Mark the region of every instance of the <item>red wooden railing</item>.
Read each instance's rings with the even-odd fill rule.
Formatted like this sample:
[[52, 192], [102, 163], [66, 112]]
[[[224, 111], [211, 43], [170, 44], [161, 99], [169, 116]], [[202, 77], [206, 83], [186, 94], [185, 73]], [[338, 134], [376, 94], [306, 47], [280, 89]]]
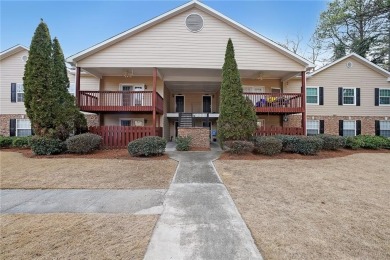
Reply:
[[[79, 102], [80, 110], [85, 111], [153, 111], [152, 100], [153, 91], [80, 91], [80, 100]], [[156, 104], [156, 108], [157, 112], [162, 113], [163, 109], [163, 98], [157, 92]]]
[[[147, 136], [152, 136], [153, 127], [151, 126], [138, 127], [128, 126], [89, 126], [89, 132], [99, 135], [103, 138], [102, 144], [103, 148], [110, 149], [117, 149], [126, 148], [129, 142]], [[162, 137], [162, 127], [156, 127], [156, 136]]]
[[279, 135], [304, 135], [304, 133], [303, 128], [293, 127], [282, 127], [272, 126], [268, 127], [264, 126], [266, 127], [260, 127], [256, 130], [255, 135], [256, 136], [260, 136]]
[[300, 93], [244, 93], [244, 96], [251, 100], [253, 104], [256, 108], [256, 112], [282, 113], [300, 113], [304, 111], [302, 96], [304, 96]]

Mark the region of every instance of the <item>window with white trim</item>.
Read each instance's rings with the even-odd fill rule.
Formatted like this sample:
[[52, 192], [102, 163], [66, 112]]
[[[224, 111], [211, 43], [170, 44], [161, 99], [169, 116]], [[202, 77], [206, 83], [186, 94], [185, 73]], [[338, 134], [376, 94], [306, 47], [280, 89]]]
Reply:
[[380, 136], [389, 137], [390, 137], [390, 121], [382, 121], [378, 122], [380, 123]]
[[75, 84], [76, 83], [70, 83], [69, 86], [68, 91], [71, 95], [75, 96], [76, 91]]
[[264, 127], [265, 125], [265, 119], [257, 119], [257, 128]]
[[313, 104], [318, 105], [319, 103], [319, 87], [307, 87], [306, 90], [306, 103], [309, 104]]
[[31, 129], [31, 124], [29, 119], [16, 119], [16, 136], [20, 136], [18, 137], [25, 136], [29, 136], [32, 134]]
[[144, 122], [145, 122], [144, 118], [122, 118], [124, 119], [120, 119], [120, 125], [123, 126], [144, 126]]
[[343, 105], [356, 105], [356, 88], [343, 88], [342, 92], [343, 94]]
[[388, 89], [379, 89], [379, 105], [390, 105], [390, 88]]
[[24, 102], [24, 88], [23, 83], [16, 83], [16, 92], [17, 102]]
[[307, 120], [307, 134], [308, 136], [317, 135], [320, 133], [320, 121], [318, 120]]
[[356, 121], [346, 120], [344, 120], [343, 123], [343, 136], [356, 136]]

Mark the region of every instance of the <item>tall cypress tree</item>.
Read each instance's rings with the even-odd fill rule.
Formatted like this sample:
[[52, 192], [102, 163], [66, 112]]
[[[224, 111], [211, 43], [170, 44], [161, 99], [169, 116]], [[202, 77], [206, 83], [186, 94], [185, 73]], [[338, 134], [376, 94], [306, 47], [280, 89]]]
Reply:
[[41, 20], [34, 34], [30, 47], [29, 57], [25, 67], [24, 84], [25, 100], [25, 104], [27, 115], [30, 119], [35, 133], [39, 136], [43, 136], [65, 140], [74, 129], [78, 132], [76, 128], [86, 128], [86, 121], [84, 116], [75, 105], [75, 101], [72, 95], [68, 92], [69, 82], [64, 56], [59, 41], [55, 38], [52, 43], [47, 25]]
[[29, 57], [25, 66], [24, 79], [24, 102], [27, 115], [31, 121], [32, 127], [36, 135], [43, 136], [48, 135], [53, 126], [53, 106], [55, 103], [51, 89], [52, 83], [52, 44], [49, 29], [42, 19], [35, 32], [30, 46]]
[[231, 39], [229, 39], [227, 45], [225, 56], [225, 61], [222, 70], [222, 81], [220, 99], [220, 113], [217, 124], [218, 132], [218, 136], [221, 143], [227, 140], [247, 140], [255, 132], [257, 120], [253, 104], [246, 99], [243, 95], [243, 91], [240, 76], [235, 58], [234, 47]]
[[62, 49], [59, 42], [57, 38], [54, 38], [53, 43], [53, 51], [52, 88], [56, 98], [55, 115], [55, 133], [56, 137], [63, 140], [67, 138], [71, 132], [82, 125], [82, 126], [86, 126], [86, 121], [83, 114], [81, 114], [79, 110], [76, 106], [74, 97], [70, 94], [68, 90], [69, 86], [69, 79], [67, 75], [67, 70], [63, 53]]

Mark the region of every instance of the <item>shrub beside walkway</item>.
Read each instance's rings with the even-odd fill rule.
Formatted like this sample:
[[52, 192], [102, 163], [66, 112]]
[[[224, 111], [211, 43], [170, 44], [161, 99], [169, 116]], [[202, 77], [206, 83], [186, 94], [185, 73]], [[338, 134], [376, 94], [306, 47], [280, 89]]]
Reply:
[[180, 162], [174, 179], [166, 195], [164, 203], [164, 210], [153, 233], [152, 238], [144, 259], [263, 259], [256, 247], [249, 231], [227, 190], [220, 180], [213, 166], [212, 160], [218, 158], [219, 152], [213, 151], [211, 152], [171, 152], [170, 157]]

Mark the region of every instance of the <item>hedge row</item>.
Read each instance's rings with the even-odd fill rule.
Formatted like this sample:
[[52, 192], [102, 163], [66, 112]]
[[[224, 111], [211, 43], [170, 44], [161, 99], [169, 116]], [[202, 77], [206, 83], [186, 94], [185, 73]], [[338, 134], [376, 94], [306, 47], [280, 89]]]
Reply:
[[21, 137], [8, 137], [0, 136], [0, 148], [29, 148], [30, 146], [31, 136]]

